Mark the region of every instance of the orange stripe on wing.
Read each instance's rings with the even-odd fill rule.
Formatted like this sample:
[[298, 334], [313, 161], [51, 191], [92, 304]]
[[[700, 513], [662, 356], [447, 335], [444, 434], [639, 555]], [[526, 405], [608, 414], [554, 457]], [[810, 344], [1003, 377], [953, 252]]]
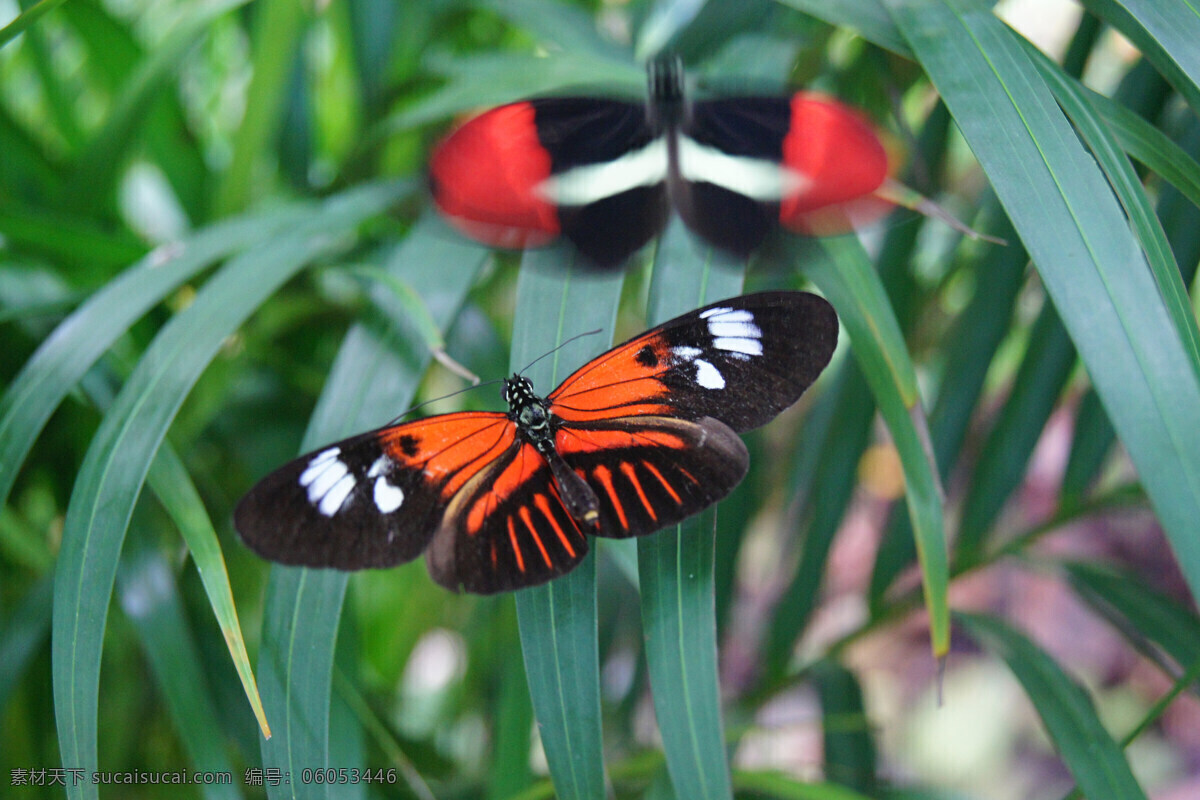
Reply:
[[564, 547], [573, 559], [575, 556], [575, 551], [573, 547], [569, 542], [560, 526], [552, 513], [552, 509], [546, 496], [542, 494], [537, 494], [534, 498], [534, 503], [542, 513], [551, 525]]
[[682, 504], [682, 499], [660, 472], [653, 464], [644, 460], [640, 463], [645, 467], [653, 474], [676, 503], [677, 505]]
[[689, 446], [689, 442], [674, 432], [649, 428], [642, 428], [631, 430], [607, 429], [590, 429], [572, 428], [564, 426], [557, 431], [555, 444], [560, 454], [565, 456], [574, 453], [594, 453], [600, 450], [610, 450], [652, 446], [663, 447], [673, 450], [681, 450]]
[[649, 515], [653, 521], [657, 522], [657, 516], [655, 511], [650, 503], [636, 474], [634, 466], [629, 462], [622, 462], [620, 468], [621, 472], [627, 477], [634, 487], [641, 502], [646, 509]]
[[538, 547], [548, 568], [553, 568], [553, 563], [542, 541], [533, 524], [530, 512], [528, 506], [522, 506], [519, 510], [519, 515], [529, 531]]
[[628, 530], [629, 528], [627, 517], [613, 484], [611, 471], [605, 465], [598, 465], [594, 471], [594, 475], [598, 479], [609, 496], [615, 508], [620, 523], [623, 529]]
[[523, 558], [515, 531], [513, 519], [511, 515], [507, 517], [507, 526], [509, 537], [516, 559], [518, 570], [523, 573], [525, 570]]

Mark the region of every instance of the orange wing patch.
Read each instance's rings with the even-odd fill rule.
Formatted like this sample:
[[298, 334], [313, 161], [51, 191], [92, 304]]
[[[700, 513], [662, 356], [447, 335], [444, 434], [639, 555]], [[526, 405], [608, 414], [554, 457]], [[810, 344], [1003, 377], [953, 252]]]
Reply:
[[490, 487], [483, 490], [475, 499], [466, 518], [466, 532], [472, 536], [478, 533], [485, 524], [492, 512], [531, 479], [538, 470], [544, 468], [545, 461], [532, 445], [526, 443], [522, 445], [511, 461], [500, 473]]
[[425, 419], [387, 429], [380, 434], [380, 446], [390, 458], [403, 465], [422, 470], [426, 479], [441, 487], [440, 496], [447, 501], [480, 470], [504, 453], [512, 445], [518, 429], [504, 414], [496, 412], [464, 412]]
[[611, 470], [602, 464], [595, 467], [594, 474], [611, 501], [617, 514], [620, 523], [623, 530], [629, 530], [629, 525], [628, 518], [613, 483]]
[[582, 367], [565, 380], [550, 396], [552, 412], [564, 420], [577, 422], [623, 416], [670, 414], [670, 406], [660, 402], [669, 392], [659, 378], [671, 365], [674, 357], [661, 334], [655, 333], [636, 338]]
[[566, 457], [574, 453], [594, 453], [598, 451], [642, 447], [660, 447], [678, 451], [691, 444], [680, 435], [672, 431], [648, 427], [624, 429], [587, 429], [563, 427], [559, 429], [556, 435], [556, 447], [559, 453]]

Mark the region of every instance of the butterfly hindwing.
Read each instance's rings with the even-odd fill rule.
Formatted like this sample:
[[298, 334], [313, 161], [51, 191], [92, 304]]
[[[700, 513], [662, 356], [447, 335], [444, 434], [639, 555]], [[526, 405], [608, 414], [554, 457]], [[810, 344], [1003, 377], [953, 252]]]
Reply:
[[574, 520], [561, 501], [547, 462], [531, 444], [523, 443], [509, 450], [453, 499], [427, 552], [427, 566], [435, 580], [446, 587], [484, 595], [539, 584], [573, 569], [589, 549], [584, 533], [592, 528]]
[[644, 416], [620, 418], [609, 422], [581, 423], [562, 427], [557, 433], [557, 446], [567, 463], [590, 484], [600, 503], [600, 517], [593, 533], [601, 537], [624, 538], [649, 534], [687, 518], [726, 496], [742, 479], [748, 468], [748, 456], [744, 443], [728, 426], [709, 417], [694, 421], [670, 417]]
[[759, 427], [796, 401], [829, 361], [836, 346], [838, 323], [831, 306], [817, 295], [795, 292], [768, 292], [732, 298], [685, 314], [612, 350], [579, 369], [550, 395], [554, 413], [570, 424], [645, 414], [682, 417], [686, 419], [715, 418], [739, 432]]

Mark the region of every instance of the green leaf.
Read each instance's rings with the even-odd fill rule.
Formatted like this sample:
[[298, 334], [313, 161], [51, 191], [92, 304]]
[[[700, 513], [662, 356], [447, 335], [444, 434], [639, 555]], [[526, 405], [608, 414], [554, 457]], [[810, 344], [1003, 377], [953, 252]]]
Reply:
[[599, 87], [638, 96], [644, 93], [645, 72], [626, 59], [602, 58], [593, 54], [568, 52], [534, 56], [522, 54], [491, 54], [449, 58], [430, 58], [431, 71], [449, 78], [444, 86], [419, 102], [392, 115], [374, 135], [383, 135], [407, 130], [415, 126], [443, 119], [470, 109], [499, 104], [529, 97], [557, 93], [582, 87]]
[[248, 700], [262, 730], [269, 735], [269, 728], [251, 667], [235, 605], [223, 555], [214, 528], [198, 492], [179, 457], [169, 445], [163, 444], [154, 460], [147, 477], [152, 489], [177, 526], [187, 545]]
[[25, 364], [0, 399], [0, 503], [6, 499], [21, 466], [44, 425], [65, 396], [95, 362], [136, 320], [181, 284], [188, 281], [215, 262], [273, 236], [285, 225], [293, 224], [312, 210], [296, 207], [259, 215], [254, 215], [214, 225], [173, 246], [158, 249], [120, 275], [95, 294], [62, 323]]
[[1195, 45], [1200, 39], [1200, 9], [1192, 2], [1161, 2], [1157, 0], [1083, 0], [1083, 6], [1119, 30], [1134, 43], [1187, 101], [1195, 112], [1200, 113], [1200, 54]]
[[38, 19], [49, 11], [62, 4], [65, 0], [42, 0], [24, 11], [0, 30], [0, 47], [2, 47], [12, 39], [19, 35], [35, 23]]
[[[148, 349], [107, 414], [93, 440], [75, 484], [64, 525], [62, 547], [56, 571], [52, 648], [56, 711], [63, 763], [89, 770], [97, 769], [97, 697], [102, 641], [117, 562], [131, 514], [150, 464], [179, 406], [223, 342], [263, 299], [308, 262], [340, 246], [340, 240], [330, 234], [353, 229], [361, 220], [384, 209], [398, 194], [395, 186], [361, 189], [333, 200], [305, 224], [229, 262], [203, 288], [192, 305], [169, 322]], [[67, 788], [72, 797], [97, 796], [94, 783]]]
[[[839, 365], [840, 373], [821, 400], [832, 404], [832, 418], [806, 470], [808, 484], [799, 518], [802, 526], [800, 560], [770, 622], [765, 648], [764, 679], [773, 681], [783, 676], [788, 668], [796, 642], [805, 629], [818, 602], [829, 553], [858, 481], [858, 466], [871, 437], [876, 405], [860, 366], [851, 359]], [[912, 542], [910, 529], [908, 543]]]
[[[652, 695], [675, 796], [700, 799], [732, 796], [720, 711], [714, 593], [714, 539], [718, 509], [711, 509], [676, 526], [637, 540], [643, 628]], [[700, 251], [677, 219], [660, 242], [648, 299], [648, 324], [658, 324], [702, 305], [741, 294], [742, 272], [707, 246]]]
[[282, 103], [297, 55], [301, 37], [309, 21], [309, 12], [306, 4], [297, 0], [264, 0], [255, 5], [254, 25], [251, 45], [252, 77], [247, 92], [244, 115], [235, 138], [232, 157], [216, 193], [215, 216], [223, 216], [243, 209], [251, 198], [272, 150], [271, 143], [282, 122]]
[[544, 0], [494, 0], [487, 6], [493, 11], [518, 26], [534, 34], [552, 49], [567, 53], [589, 53], [604, 57], [621, 57], [622, 49], [612, 41], [601, 38], [597, 19], [583, 9], [572, 5]]
[[[331, 762], [330, 719], [332, 669], [348, 574], [330, 570], [316, 570], [273, 566], [267, 588], [258, 671], [260, 688], [274, 736], [262, 743], [263, 765], [298, 771], [304, 767], [351, 766]], [[359, 323], [347, 334], [309, 423], [300, 451], [386, 423], [410, 404], [431, 357], [420, 337], [399, 315], [384, 324]], [[425, 302], [429, 313], [444, 331], [456, 318], [469, 289], [487, 254], [482, 248], [442, 235], [438, 222], [427, 215], [411, 232], [386, 265], [389, 272], [409, 285]], [[302, 787], [295, 778], [290, 785], [270, 788], [271, 797], [296, 797], [314, 787]], [[380, 287], [375, 301], [382, 307], [389, 308], [390, 292]], [[321, 796], [334, 796], [336, 791], [327, 784]]]
[[[122, 559], [118, 572], [119, 598], [123, 609], [133, 624], [169, 713], [193, 768], [198, 771], [234, 773], [225, 750], [225, 742], [211, 690], [200, 667], [199, 653], [190, 632], [175, 576], [161, 555], [147, 547], [136, 547]], [[204, 797], [210, 800], [241, 797], [241, 793], [231, 784], [206, 784], [201, 789]]]
[[1013, 380], [1009, 395], [985, 441], [964, 500], [957, 542], [957, 562], [965, 567], [984, 557], [988, 535], [1005, 502], [1019, 485], [1026, 472], [1034, 450], [1076, 363], [1076, 351], [1053, 306], [1047, 300], [1032, 328], [1023, 359]]
[[125, 166], [127, 149], [136, 141], [133, 131], [141, 125], [152, 102], [160, 91], [164, 91], [187, 55], [205, 34], [216, 17], [245, 4], [249, 0], [222, 0], [194, 7], [199, 11], [183, 19], [146, 57], [139, 61], [133, 74], [122, 84], [105, 123], [80, 154], [69, 182], [67, 207], [77, 209], [86, 209], [97, 204], [106, 196], [112, 194], [119, 170]]
[[825, 660], [814, 666], [813, 673], [814, 681], [821, 700], [824, 743], [824, 772], [827, 777], [868, 796], [877, 796], [876, 761], [876, 748], [869, 719], [865, 710], [861, 685], [854, 674], [836, 662]]
[[779, 800], [868, 800], [868, 796], [833, 783], [805, 783], [791, 776], [768, 772], [747, 771], [734, 771], [733, 782], [735, 787], [739, 792], [750, 792]]
[[1038, 268], [1047, 289], [1138, 472], [1155, 509], [1170, 539], [1194, 594], [1200, 587], [1200, 541], [1192, 534], [1195, 519], [1200, 518], [1200, 380], [1137, 244], [1106, 181], [1082, 146], [1013, 34], [982, 6], [962, 0], [888, 0], [893, 16], [951, 111], [990, 180]]
[[1109, 98], [1084, 88], [1084, 96], [1126, 152], [1180, 191], [1195, 204], [1200, 204], [1200, 165], [1192, 155], [1173, 141], [1164, 133], [1137, 114]]
[[911, 51], [890, 17], [881, 0], [843, 0], [837, 3], [831, 3], [820, 0], [777, 0], [783, 4], [797, 9], [834, 25], [852, 28], [868, 40], [899, 55], [910, 56]]
[[[571, 573], [543, 585], [519, 591], [515, 601], [530, 693], [546, 756], [557, 795], [568, 800], [588, 800], [606, 795], [602, 745], [595, 577], [595, 553], [594, 549]], [[573, 265], [561, 248], [532, 252], [525, 257], [518, 280], [509, 368], [523, 371], [539, 391], [549, 392], [575, 367], [605, 350], [612, 337], [624, 274], [587, 272]], [[533, 360], [549, 352], [571, 336], [600, 328], [605, 335], [586, 337], [534, 364]]]
[[[951, 331], [942, 340], [946, 359], [929, 423], [931, 440], [942, 480], [946, 480], [959, 458], [973, 414], [979, 403], [986, 376], [1001, 343], [1008, 333], [1018, 295], [1025, 282], [1028, 257], [1007, 220], [992, 204], [996, 223], [985, 230], [1011, 242], [1007, 247], [989, 247], [972, 267], [976, 290]], [[915, 549], [908, 515], [893, 514], [877, 554], [868, 595], [872, 617], [884, 612], [886, 591], [895, 579], [915, 558]]]
[[945, 655], [949, 650], [948, 565], [942, 507], [943, 497], [913, 368], [891, 305], [859, 242], [852, 237], [836, 237], [821, 242], [827, 257], [810, 259], [804, 269], [832, 303], [849, 335], [854, 353], [891, 434], [904, 471], [906, 496], [921, 568], [925, 601], [930, 617], [931, 644], [936, 658]]
[[1039, 715], [1051, 740], [1087, 797], [1110, 800], [1143, 799], [1147, 796], [1137, 782], [1121, 749], [1101, 723], [1087, 691], [1061, 670], [1057, 664], [1027, 638], [995, 618], [978, 615], [956, 614], [955, 619], [990, 652], [1002, 658], [1020, 682]]
[[[1141, 245], [1161, 294], [1196, 371], [1200, 374], [1200, 336], [1187, 292], [1165, 233], [1134, 169], [1120, 149], [1119, 143], [1090, 101], [1094, 93], [1087, 93], [1031, 45], [1027, 44], [1026, 50], [1104, 171], [1133, 227], [1133, 231]], [[1174, 147], [1171, 158], [1177, 163], [1198, 166], [1180, 148]]]
[[1083, 562], [1070, 562], [1064, 565], [1071, 584], [1089, 603], [1102, 609], [1108, 616], [1115, 612], [1124, 621], [1127, 636], [1131, 634], [1147, 639], [1163, 649], [1184, 669], [1200, 660], [1200, 622], [1195, 613], [1169, 597], [1146, 585], [1143, 577], [1128, 571], [1111, 569], [1100, 565]]
[[37, 651], [42, 647], [50, 629], [53, 592], [53, 576], [49, 573], [28, 589], [0, 626], [0, 715], [4, 714], [9, 697], [25, 672]]

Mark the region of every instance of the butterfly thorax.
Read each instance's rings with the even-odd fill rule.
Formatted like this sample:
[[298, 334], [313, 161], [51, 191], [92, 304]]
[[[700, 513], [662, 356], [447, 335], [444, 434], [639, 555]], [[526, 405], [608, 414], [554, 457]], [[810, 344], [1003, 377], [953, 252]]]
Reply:
[[685, 95], [682, 63], [678, 57], [667, 57], [651, 63], [648, 68], [648, 85], [647, 120], [652, 133], [656, 136], [668, 130], [675, 130], [686, 122], [689, 110]]
[[553, 447], [553, 431], [551, 425], [551, 417], [546, 400], [535, 393], [531, 381], [515, 374], [512, 378], [505, 380], [503, 392], [505, 401], [510, 407], [509, 416], [517, 425], [535, 447], [544, 452], [546, 446]]
[[531, 381], [524, 377], [514, 374], [512, 378], [504, 380], [503, 396], [509, 407], [509, 417], [516, 424], [522, 435], [546, 460], [563, 503], [574, 518], [580, 522], [594, 524], [598, 518], [599, 503], [595, 494], [581, 476], [568, 466], [555, 447], [555, 432], [549, 402], [535, 393]]

